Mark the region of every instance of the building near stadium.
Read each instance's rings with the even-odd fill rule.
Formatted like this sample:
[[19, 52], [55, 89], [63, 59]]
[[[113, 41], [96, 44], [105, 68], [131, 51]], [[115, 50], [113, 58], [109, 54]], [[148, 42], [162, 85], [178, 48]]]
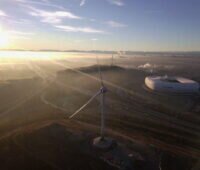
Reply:
[[166, 92], [183, 93], [198, 93], [200, 88], [199, 83], [195, 81], [185, 78], [181, 77], [177, 77], [159, 76], [150, 76], [145, 78], [145, 85], [150, 89], [154, 91]]

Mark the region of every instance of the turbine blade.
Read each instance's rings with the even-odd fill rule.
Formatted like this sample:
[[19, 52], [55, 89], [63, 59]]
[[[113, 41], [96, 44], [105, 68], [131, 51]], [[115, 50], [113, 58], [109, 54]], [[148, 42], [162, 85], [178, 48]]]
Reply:
[[74, 117], [76, 115], [82, 110], [89, 104], [94, 100], [94, 98], [98, 96], [101, 92], [102, 91], [98, 91], [95, 95], [90, 98], [85, 104], [74, 113], [69, 117], [70, 119]]

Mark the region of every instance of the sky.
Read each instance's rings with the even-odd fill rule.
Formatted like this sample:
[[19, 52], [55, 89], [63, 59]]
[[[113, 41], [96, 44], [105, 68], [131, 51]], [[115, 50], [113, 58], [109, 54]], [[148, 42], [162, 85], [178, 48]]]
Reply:
[[200, 0], [0, 0], [0, 49], [14, 49], [37, 50], [45, 49], [54, 50], [119, 50], [142, 51], [200, 51]]

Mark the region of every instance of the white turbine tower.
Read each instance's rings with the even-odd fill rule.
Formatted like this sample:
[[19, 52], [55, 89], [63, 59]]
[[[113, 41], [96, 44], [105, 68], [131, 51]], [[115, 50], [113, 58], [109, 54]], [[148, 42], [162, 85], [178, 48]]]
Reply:
[[114, 64], [114, 54], [112, 54], [111, 61], [111, 66], [115, 65]]
[[[105, 96], [108, 90], [107, 89], [104, 84], [102, 77], [101, 70], [99, 64], [98, 64], [99, 74], [100, 78], [101, 86], [97, 93], [88, 100], [85, 104], [69, 117], [70, 119], [72, 118], [80, 112], [88, 105], [98, 96], [100, 96], [101, 115], [101, 124], [100, 133], [100, 137], [98, 137], [93, 140], [93, 145], [98, 148], [103, 149], [107, 149], [113, 144], [113, 140], [110, 138], [105, 137]], [[98, 58], [97, 61], [98, 62]]]

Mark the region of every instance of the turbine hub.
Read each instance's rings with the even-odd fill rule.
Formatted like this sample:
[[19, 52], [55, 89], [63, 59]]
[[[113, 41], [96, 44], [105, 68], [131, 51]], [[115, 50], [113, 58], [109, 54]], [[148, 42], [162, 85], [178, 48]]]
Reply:
[[105, 94], [108, 90], [107, 89], [107, 88], [103, 86], [103, 87], [100, 88], [101, 93]]

